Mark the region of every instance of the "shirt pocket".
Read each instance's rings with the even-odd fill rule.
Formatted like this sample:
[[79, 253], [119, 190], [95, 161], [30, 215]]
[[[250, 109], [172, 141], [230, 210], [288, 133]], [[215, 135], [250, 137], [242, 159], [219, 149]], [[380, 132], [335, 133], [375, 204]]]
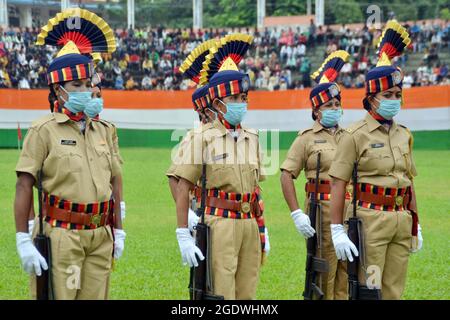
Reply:
[[77, 173], [82, 171], [83, 165], [83, 157], [80, 151], [73, 147], [64, 147], [60, 146], [56, 148], [55, 157], [58, 162], [57, 168], [58, 166], [58, 171], [68, 173]]
[[320, 161], [320, 172], [328, 172], [329, 169], [334, 158], [336, 149], [332, 145], [327, 143], [328, 144], [316, 144], [312, 145], [308, 158], [306, 165], [306, 170], [307, 172], [311, 171], [316, 172], [317, 162], [319, 153], [321, 154]]
[[380, 174], [384, 174], [392, 169], [392, 159], [390, 151], [385, 147], [381, 148], [369, 148], [364, 150], [360, 158], [359, 163], [358, 170], [363, 172], [367, 172]]
[[95, 152], [97, 156], [97, 163], [99, 168], [102, 172], [105, 175], [109, 177], [111, 176], [112, 166], [112, 162], [110, 150], [105, 146], [95, 146]]
[[396, 162], [396, 166], [397, 170], [408, 173], [409, 174], [411, 170], [411, 161], [410, 154], [409, 145], [400, 145], [395, 148], [398, 150], [399, 154], [398, 158]]
[[207, 177], [207, 183], [208, 189], [217, 188], [229, 192], [236, 189], [236, 186], [239, 182], [239, 180], [235, 173], [233, 165], [225, 164], [212, 164], [210, 173]]
[[253, 192], [257, 185], [258, 185], [259, 179], [259, 170], [257, 165], [253, 164], [248, 164], [246, 165], [242, 165], [241, 168], [243, 183], [244, 190], [243, 191], [244, 193], [249, 192]]

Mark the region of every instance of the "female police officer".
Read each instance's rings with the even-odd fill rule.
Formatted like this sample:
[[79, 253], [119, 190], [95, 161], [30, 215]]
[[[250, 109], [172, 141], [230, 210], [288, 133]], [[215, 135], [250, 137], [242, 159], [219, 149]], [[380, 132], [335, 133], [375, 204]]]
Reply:
[[[27, 134], [22, 152], [16, 167], [17, 177], [15, 207], [17, 248], [24, 270], [33, 275], [40, 275], [43, 269], [51, 268], [52, 291], [54, 299], [106, 299], [108, 295], [109, 278], [112, 267], [113, 251], [116, 258], [121, 256], [124, 246], [125, 233], [121, 227], [120, 214], [114, 214], [114, 202], [112, 198], [112, 182], [121, 172], [119, 156], [112, 140], [110, 124], [101, 120], [95, 121], [88, 116], [92, 106], [92, 84], [93, 66], [91, 58], [87, 54], [94, 50], [98, 52], [112, 52], [115, 47], [114, 36], [106, 22], [91, 12], [81, 9], [68, 9], [49, 21], [38, 37], [38, 44], [64, 45], [48, 68], [48, 82], [55, 108], [53, 113], [33, 122]], [[26, 222], [29, 210], [32, 188], [34, 183], [43, 184], [43, 199], [44, 233], [51, 241], [51, 266], [40, 254], [34, 246], [27, 230]], [[34, 236], [38, 232], [35, 225]], [[114, 224], [114, 229], [108, 224]]]
[[[249, 77], [238, 71], [237, 65], [247, 50], [252, 41], [251, 35], [232, 34], [221, 39], [210, 51], [203, 65], [204, 69], [203, 76], [209, 79], [209, 93], [212, 103], [211, 109], [217, 113], [217, 118], [211, 126], [202, 126], [201, 133], [194, 135], [186, 149], [192, 151], [185, 153], [182, 163], [176, 167], [175, 175], [179, 177], [177, 203], [177, 218], [178, 226], [176, 233], [183, 261], [191, 266], [198, 266], [198, 259], [203, 260], [204, 256], [196, 245], [189, 231], [187, 214], [190, 190], [195, 186], [202, 176], [202, 162], [206, 167], [206, 177], [205, 222], [211, 229], [211, 256], [213, 294], [222, 296], [226, 299], [255, 299], [263, 250], [267, 250], [264, 225], [260, 203], [260, 194], [259, 183], [261, 179], [258, 134], [256, 130], [241, 128], [241, 122], [247, 110], [247, 93], [249, 89]], [[201, 202], [200, 196], [203, 190], [198, 190], [197, 204]]]
[[[347, 299], [347, 287], [345, 265], [337, 261], [331, 239], [330, 226], [330, 178], [327, 173], [336, 151], [337, 141], [343, 130], [338, 124], [342, 112], [340, 90], [338, 85], [334, 81], [337, 77], [339, 71], [348, 59], [349, 54], [341, 49], [329, 55], [321, 67], [312, 77], [319, 84], [310, 92], [310, 98], [312, 105], [312, 117], [315, 121], [312, 128], [300, 132], [292, 145], [282, 166], [281, 183], [284, 195], [297, 229], [305, 238], [309, 238], [317, 231], [318, 242], [321, 246], [321, 255], [328, 262], [329, 272], [321, 275], [322, 281], [318, 284], [324, 294], [324, 299]], [[319, 182], [319, 194], [315, 195], [321, 206], [320, 214], [322, 218], [317, 217], [317, 226], [311, 226], [309, 218], [299, 207], [295, 191], [293, 179], [297, 178], [303, 169], [308, 180], [305, 187], [307, 194], [307, 198], [305, 202], [305, 210], [308, 212], [310, 198], [314, 196], [317, 161], [319, 152], [321, 156]]]
[[[366, 77], [366, 96], [363, 102], [367, 113], [364, 119], [349, 127], [339, 141], [337, 153], [328, 174], [333, 177], [331, 193], [332, 223], [331, 228], [333, 241], [338, 259], [353, 261], [353, 255], [360, 255], [359, 272], [359, 281], [368, 287], [381, 288], [382, 299], [399, 299], [402, 295], [405, 284], [409, 252], [420, 249], [422, 244], [420, 229], [418, 223], [413, 180], [416, 170], [412, 156], [412, 137], [410, 131], [405, 127], [396, 123], [393, 119], [400, 110], [402, 99], [402, 72], [391, 64], [391, 59], [401, 54], [410, 41], [409, 36], [405, 29], [395, 21], [388, 21], [379, 43], [379, 60], [376, 67], [369, 71]], [[344, 195], [347, 183], [351, 178], [353, 165], [357, 161], [357, 216], [362, 222], [362, 232], [364, 240], [361, 244], [353, 244], [346, 234], [343, 226], [344, 204]], [[352, 206], [348, 206], [347, 217], [352, 213]], [[357, 245], [365, 251], [363, 256], [357, 249]]]

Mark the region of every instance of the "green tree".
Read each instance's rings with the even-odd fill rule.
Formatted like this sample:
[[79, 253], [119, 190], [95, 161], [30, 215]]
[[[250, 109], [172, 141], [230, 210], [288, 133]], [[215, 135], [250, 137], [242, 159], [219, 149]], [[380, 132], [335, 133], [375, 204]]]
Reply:
[[325, 24], [342, 24], [362, 22], [364, 21], [364, 18], [362, 8], [358, 1], [354, 0], [330, 0], [325, 2]]
[[449, 8], [445, 8], [440, 10], [440, 18], [446, 20], [450, 20], [450, 10]]
[[[290, 0], [266, 0], [266, 16], [281, 16], [302, 15], [306, 15], [306, 1]], [[314, 0], [311, 0], [312, 4], [312, 9], [314, 6]]]
[[204, 13], [203, 18], [205, 27], [212, 27], [216, 28], [225, 27], [251, 27], [256, 25], [256, 13], [257, 9], [256, 5], [256, 1], [252, 0], [204, 0]]

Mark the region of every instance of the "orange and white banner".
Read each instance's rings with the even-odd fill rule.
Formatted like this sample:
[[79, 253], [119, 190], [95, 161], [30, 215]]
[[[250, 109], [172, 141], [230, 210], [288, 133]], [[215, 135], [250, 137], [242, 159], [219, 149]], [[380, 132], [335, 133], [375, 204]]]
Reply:
[[[105, 108], [100, 117], [115, 123], [119, 128], [140, 129], [170, 129], [191, 128], [198, 119], [192, 107], [191, 97], [192, 91], [126, 91], [104, 90], [103, 95], [105, 103]], [[249, 110], [243, 125], [259, 129], [277, 129], [281, 131], [297, 131], [311, 126], [311, 105], [309, 99], [309, 89], [268, 92], [264, 91], [255, 91], [249, 93]], [[404, 105], [396, 120], [414, 130], [450, 130], [450, 86], [431, 86], [403, 89]], [[49, 112], [48, 90], [22, 90], [0, 89], [0, 129], [16, 127], [18, 122], [26, 129], [32, 121]], [[341, 95], [344, 112], [342, 125], [345, 126], [364, 117], [365, 111], [362, 107], [362, 100], [365, 94], [365, 89], [344, 89]]]

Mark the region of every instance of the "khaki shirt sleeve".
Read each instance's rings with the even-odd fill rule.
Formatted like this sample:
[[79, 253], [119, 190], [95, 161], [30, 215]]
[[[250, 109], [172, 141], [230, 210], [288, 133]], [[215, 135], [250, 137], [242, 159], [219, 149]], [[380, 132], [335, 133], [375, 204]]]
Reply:
[[114, 126], [113, 126], [112, 130], [112, 134], [113, 152], [115, 157], [117, 157], [117, 159], [121, 165], [124, 163], [123, 159], [120, 154], [119, 147], [119, 141], [117, 132], [117, 128]]
[[410, 156], [411, 168], [410, 172], [413, 177], [416, 177], [418, 175], [415, 164], [414, 159], [412, 153], [410, 153]]
[[185, 142], [187, 143], [182, 147], [183, 151], [182, 155], [180, 157], [180, 162], [176, 166], [174, 174], [176, 176], [187, 180], [195, 185], [201, 176], [202, 170], [202, 145], [203, 143], [202, 138], [202, 134], [195, 134], [192, 138]]
[[265, 170], [263, 164], [264, 155], [261, 151], [259, 141], [258, 143], [258, 170], [260, 174], [259, 175], [259, 182], [266, 180], [266, 175]]
[[299, 175], [301, 170], [305, 168], [306, 158], [306, 140], [304, 136], [298, 135], [292, 144], [287, 154], [287, 156], [280, 168], [281, 170], [285, 170], [289, 172], [293, 175], [296, 180]]
[[179, 144], [177, 149], [175, 155], [171, 155], [172, 159], [171, 160], [172, 162], [169, 168], [166, 172], [166, 175], [168, 178], [173, 177], [178, 179], [180, 177], [177, 177], [175, 173], [176, 171], [177, 166], [183, 161], [183, 157], [186, 152], [187, 148], [190, 148], [189, 143], [190, 141], [193, 137], [193, 131], [189, 131], [183, 138]]
[[409, 149], [410, 163], [411, 165], [409, 174], [413, 177], [409, 177], [412, 179], [412, 178], [417, 176], [417, 172], [414, 159], [413, 156], [413, 143], [414, 139], [412, 133], [409, 129], [407, 129], [409, 136]]
[[178, 178], [175, 174], [176, 168], [177, 166], [173, 163], [172, 163], [169, 168], [166, 172], [166, 176], [169, 178], [171, 177]]
[[357, 159], [357, 155], [355, 142], [353, 136], [347, 133], [343, 133], [341, 137], [338, 144], [336, 154], [329, 171], [328, 174], [332, 177], [345, 181], [350, 181], [352, 174], [354, 161], [358, 160]]
[[116, 128], [113, 124], [109, 129], [110, 129], [109, 134], [110, 132], [111, 143], [111, 147], [110, 145], [112, 155], [111, 158], [112, 164], [112, 168], [111, 177], [114, 177], [122, 175], [122, 165], [123, 161], [120, 155], [119, 150], [118, 138]]
[[25, 172], [31, 174], [37, 180], [37, 173], [42, 167], [45, 159], [48, 153], [47, 147], [40, 135], [39, 131], [35, 128], [31, 127], [28, 131], [24, 141], [24, 145], [17, 164], [15, 170], [17, 174], [20, 172]]

